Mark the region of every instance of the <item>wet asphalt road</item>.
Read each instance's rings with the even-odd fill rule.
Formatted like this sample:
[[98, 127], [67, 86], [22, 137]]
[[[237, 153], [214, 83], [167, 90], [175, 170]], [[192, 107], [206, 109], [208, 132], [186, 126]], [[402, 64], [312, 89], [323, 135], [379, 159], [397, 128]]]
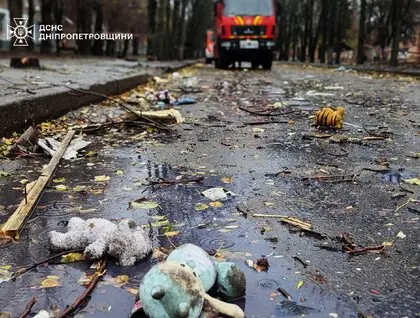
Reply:
[[[411, 152], [419, 152], [420, 92], [418, 82], [409, 79], [296, 67], [276, 66], [272, 72], [254, 71], [217, 71], [210, 67], [196, 68], [195, 73], [203, 92], [189, 95], [197, 98], [198, 104], [179, 107], [187, 121], [171, 135], [156, 134], [134, 141], [131, 137], [142, 131], [113, 130], [86, 137], [94, 142], [88, 150], [97, 151], [97, 156], [62, 163], [54, 178], [65, 177], [68, 189], [83, 185], [104, 188], [103, 193], [48, 190], [16, 243], [0, 247], [0, 263], [17, 268], [49, 257], [47, 234], [50, 230], [64, 230], [64, 224], [71, 216], [118, 218], [128, 217], [145, 224], [156, 215], [165, 215], [180, 235], [169, 240], [159, 237], [154, 244], [168, 246], [191, 242], [221, 254], [240, 265], [247, 277], [247, 296], [238, 303], [245, 308], [247, 317], [288, 317], [304, 315], [308, 317], [356, 317], [361, 313], [375, 317], [415, 317], [420, 313], [419, 260], [419, 204], [413, 203], [395, 211], [410, 198], [418, 199], [419, 186], [407, 184], [401, 180], [420, 176], [420, 159], [411, 158]], [[32, 295], [39, 299], [33, 311], [59, 306], [62, 310], [84, 290], [77, 281], [90, 264], [84, 263], [42, 266], [18, 279], [0, 284], [0, 311], [18, 315]], [[149, 259], [127, 269], [111, 263], [107, 273], [108, 277], [125, 274], [130, 277], [129, 284], [120, 288], [103, 284], [96, 289], [89, 303], [77, 317], [127, 317], [136, 298], [126, 290], [136, 286], [154, 261]], [[341, 251], [341, 246], [293, 231], [275, 219], [253, 217], [252, 213], [289, 215], [312, 223], [316, 231], [333, 236], [348, 232], [360, 246], [373, 246], [392, 241], [393, 245], [380, 254], [368, 254], [352, 257]], [[10, 178], [0, 180], [1, 199], [0, 223], [4, 221], [22, 197], [19, 180], [36, 178], [44, 159], [27, 159], [0, 163], [0, 169], [12, 172]], [[345, 106], [345, 129], [328, 133], [358, 138], [370, 136], [364, 128], [376, 135], [383, 131], [391, 132], [385, 140], [365, 140], [360, 143], [333, 143], [329, 139], [310, 136], [321, 132], [311, 127], [313, 111], [326, 104]], [[215, 186], [223, 186], [237, 195], [224, 202], [222, 207], [211, 207], [203, 211], [196, 211], [196, 203], [210, 203], [199, 192]], [[143, 185], [145, 179], [173, 179], [182, 174], [205, 177], [202, 183], [153, 187]], [[353, 182], [324, 182], [311, 178], [315, 176], [353, 175], [365, 168], [376, 170], [388, 167], [388, 172], [363, 171]], [[159, 203], [160, 208], [148, 210], [128, 209], [128, 202], [145, 196]], [[245, 265], [245, 260], [258, 258], [267, 255], [270, 265], [268, 272], [258, 273]], [[254, 116], [237, 108], [246, 107], [254, 111], [271, 110], [274, 102], [279, 102], [281, 116]], [[49, 275], [58, 275], [61, 287], [39, 289], [40, 281]], [[284, 303], [284, 297], [276, 292], [278, 286], [289, 292], [296, 304]], [[107, 184], [94, 184], [93, 177], [105, 174], [112, 178]], [[179, 80], [161, 87], [177, 88]], [[399, 231], [406, 235], [405, 239], [397, 238]], [[232, 177], [232, 183], [226, 183], [226, 177]], [[265, 123], [272, 119], [282, 123]], [[321, 248], [327, 242], [329, 249]], [[305, 282], [297, 289], [299, 281]]]

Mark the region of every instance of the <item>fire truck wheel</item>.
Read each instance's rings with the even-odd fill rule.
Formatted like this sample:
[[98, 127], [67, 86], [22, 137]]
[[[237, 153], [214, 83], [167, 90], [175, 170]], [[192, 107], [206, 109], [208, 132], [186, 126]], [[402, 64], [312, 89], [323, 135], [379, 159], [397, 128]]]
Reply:
[[272, 68], [273, 61], [273, 57], [271, 56], [267, 58], [263, 63], [263, 69], [266, 70], [271, 70]]
[[259, 63], [255, 61], [251, 62], [251, 65], [252, 69], [258, 69], [259, 67]]

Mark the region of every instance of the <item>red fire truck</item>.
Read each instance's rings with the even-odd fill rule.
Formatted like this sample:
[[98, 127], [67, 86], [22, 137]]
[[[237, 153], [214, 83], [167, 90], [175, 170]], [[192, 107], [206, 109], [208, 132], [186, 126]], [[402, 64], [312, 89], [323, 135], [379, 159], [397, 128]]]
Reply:
[[215, 31], [214, 61], [216, 68], [226, 69], [229, 65], [236, 62], [247, 61], [251, 62], [253, 68], [257, 68], [260, 64], [265, 69], [271, 69], [272, 65], [276, 36], [276, 20], [274, 0], [215, 0], [214, 5]]

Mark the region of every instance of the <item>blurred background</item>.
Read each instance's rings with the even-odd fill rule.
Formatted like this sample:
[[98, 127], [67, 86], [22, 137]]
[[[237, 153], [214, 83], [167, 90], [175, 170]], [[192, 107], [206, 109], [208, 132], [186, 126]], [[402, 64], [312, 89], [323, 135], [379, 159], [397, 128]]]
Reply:
[[[6, 54], [14, 49], [7, 37], [7, 25], [13, 22], [12, 17], [23, 17], [28, 19], [28, 25], [35, 25], [35, 37], [25, 49], [35, 53], [67, 55], [85, 55], [127, 57], [132, 56], [146, 56], [150, 59], [165, 60], [199, 58], [205, 55], [206, 31], [213, 28], [213, 0], [0, 0], [0, 50]], [[332, 64], [349, 63], [387, 63], [393, 65], [410, 63], [416, 66], [420, 61], [420, 0], [275, 0], [277, 23], [277, 37], [276, 58], [285, 61], [316, 62]], [[123, 40], [39, 41], [39, 24], [55, 24], [64, 26], [63, 33], [134, 33], [133, 40]]]

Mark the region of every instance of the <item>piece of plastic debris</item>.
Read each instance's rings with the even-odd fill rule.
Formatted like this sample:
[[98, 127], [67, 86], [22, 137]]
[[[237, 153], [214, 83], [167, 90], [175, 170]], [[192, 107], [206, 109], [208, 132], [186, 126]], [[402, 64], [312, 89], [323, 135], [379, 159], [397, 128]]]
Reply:
[[406, 237], [406, 236], [401, 230], [399, 233], [398, 231], [397, 238], [401, 239], [405, 239]]
[[[83, 140], [83, 136], [73, 139], [70, 143], [66, 150], [64, 155], [62, 159], [69, 160], [76, 158], [79, 150], [83, 149], [92, 143], [92, 142]], [[38, 144], [48, 155], [53, 156], [62, 143], [52, 138], [47, 137], [47, 138], [38, 140]]]
[[212, 201], [216, 201], [223, 200], [227, 199], [229, 196], [236, 196], [236, 194], [221, 187], [214, 187], [216, 188], [211, 188], [201, 192], [201, 194]]
[[303, 282], [302, 280], [298, 282], [296, 286], [296, 290], [297, 289], [301, 288], [304, 284], [304, 280]]
[[196, 102], [194, 98], [188, 97], [183, 97], [185, 98], [181, 98], [176, 100], [171, 104], [176, 106], [180, 105], [184, 105], [195, 104]]
[[318, 92], [313, 90], [311, 90], [307, 92], [306, 95], [312, 97], [319, 96], [323, 97], [334, 96], [336, 95], [333, 93], [322, 92]]

